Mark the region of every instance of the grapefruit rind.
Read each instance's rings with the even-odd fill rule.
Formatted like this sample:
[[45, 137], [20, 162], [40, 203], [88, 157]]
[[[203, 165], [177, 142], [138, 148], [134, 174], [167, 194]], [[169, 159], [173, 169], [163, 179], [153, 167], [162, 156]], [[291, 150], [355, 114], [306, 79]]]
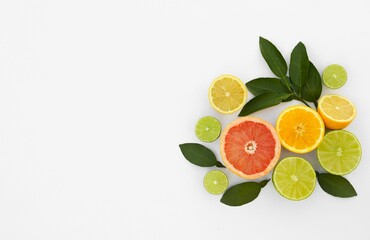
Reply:
[[[281, 150], [281, 144], [278, 136], [273, 126], [268, 122], [262, 119], [256, 117], [246, 116], [247, 117], [242, 117], [230, 123], [224, 130], [221, 135], [220, 142], [220, 149], [221, 155], [223, 162], [228, 169], [232, 172], [240, 177], [247, 179], [256, 179], [264, 176], [268, 174], [274, 167], [278, 161], [280, 156]], [[270, 162], [268, 166], [266, 167], [264, 171], [249, 175], [235, 168], [227, 159], [225, 151], [224, 152], [225, 146], [225, 140], [228, 133], [231, 128], [235, 126], [244, 122], [249, 121], [262, 124], [268, 128], [272, 134], [275, 141], [274, 158]]]

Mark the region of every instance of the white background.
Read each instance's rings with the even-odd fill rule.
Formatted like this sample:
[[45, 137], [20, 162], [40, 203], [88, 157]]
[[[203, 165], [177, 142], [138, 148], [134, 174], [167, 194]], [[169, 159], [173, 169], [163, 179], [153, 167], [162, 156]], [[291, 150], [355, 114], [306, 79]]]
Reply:
[[[370, 11], [369, 0], [320, 1], [178, 0], [97, 1], [70, 0], [58, 1], [36, 0], [1, 0], [0, 5], [0, 239], [195, 239], [370, 239], [369, 121]], [[202, 180], [205, 173], [210, 170], [193, 166], [182, 157], [178, 144], [186, 142], [198, 142], [193, 131], [197, 119], [205, 115], [216, 116], [225, 127], [237, 115], [221, 116], [212, 109], [207, 100], [208, 87], [214, 78], [225, 73], [236, 75], [245, 82], [257, 77], [273, 76], [259, 53], [258, 36], [263, 36], [274, 42], [288, 60], [292, 49], [298, 41], [304, 42], [310, 57], [320, 72], [329, 64], [338, 63], [346, 67], [349, 76], [347, 84], [335, 93], [345, 95], [357, 105], [358, 116], [348, 129], [356, 134], [363, 146], [363, 158], [358, 168], [347, 176], [358, 192], [358, 197], [347, 199], [335, 198], [323, 192], [318, 185], [310, 198], [300, 202], [289, 201], [280, 196], [269, 182], [256, 201], [238, 208], [227, 207], [219, 202], [220, 196], [212, 196], [203, 189]], [[291, 102], [254, 114], [274, 124], [279, 112], [295, 102]], [[225, 170], [232, 185], [244, 181]], [[218, 142], [207, 144], [219, 157]], [[306, 157], [320, 170], [313, 153]], [[324, 94], [334, 92], [324, 88]]]

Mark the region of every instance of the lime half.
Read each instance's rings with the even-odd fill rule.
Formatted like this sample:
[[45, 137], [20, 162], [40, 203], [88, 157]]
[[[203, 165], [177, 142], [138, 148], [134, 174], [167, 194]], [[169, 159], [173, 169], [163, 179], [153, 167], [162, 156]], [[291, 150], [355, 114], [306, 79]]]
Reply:
[[333, 89], [337, 89], [341, 87], [346, 83], [347, 79], [347, 73], [345, 69], [341, 65], [335, 64], [333, 64], [326, 67], [323, 72], [323, 81], [325, 85], [329, 88]]
[[316, 183], [316, 175], [314, 170], [310, 163], [304, 159], [299, 157], [288, 157], [281, 160], [276, 166], [272, 177], [274, 185], [277, 191], [284, 197], [291, 200], [302, 200], [310, 196], [314, 190]]
[[198, 139], [204, 142], [212, 142], [216, 140], [220, 135], [221, 131], [221, 125], [219, 121], [215, 118], [211, 116], [206, 116], [201, 118], [200, 118], [196, 124], [195, 129], [195, 133]]
[[220, 194], [226, 191], [227, 188], [229, 183], [228, 184], [228, 179], [226, 175], [222, 171], [216, 170], [212, 170], [205, 175], [203, 182], [203, 184], [206, 190], [210, 193], [216, 195]]
[[361, 147], [359, 140], [355, 136], [355, 135], [347, 131], [342, 130], [330, 131], [332, 132], [327, 133], [318, 147], [317, 152], [317, 156], [320, 163], [323, 168], [330, 173], [337, 175], [344, 175], [349, 173], [355, 169], [358, 165], [361, 159], [362, 152]]

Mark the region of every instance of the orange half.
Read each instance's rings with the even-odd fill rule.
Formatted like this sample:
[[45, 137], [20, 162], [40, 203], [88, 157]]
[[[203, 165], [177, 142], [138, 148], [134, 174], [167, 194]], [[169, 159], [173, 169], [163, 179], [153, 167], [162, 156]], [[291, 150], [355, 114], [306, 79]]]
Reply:
[[306, 153], [311, 151], [318, 147], [324, 136], [325, 130], [325, 126], [320, 114], [311, 108], [301, 105], [296, 105], [287, 108], [280, 114], [277, 120], [276, 127], [277, 132], [283, 146], [287, 149], [293, 152], [298, 153]]

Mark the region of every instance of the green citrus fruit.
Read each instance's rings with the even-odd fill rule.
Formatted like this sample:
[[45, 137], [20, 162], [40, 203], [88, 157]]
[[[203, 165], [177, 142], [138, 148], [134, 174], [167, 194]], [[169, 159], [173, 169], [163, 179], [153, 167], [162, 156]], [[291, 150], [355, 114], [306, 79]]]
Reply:
[[220, 135], [221, 131], [221, 125], [219, 121], [215, 118], [211, 116], [206, 116], [201, 118], [200, 118], [196, 124], [195, 129], [195, 133], [198, 139], [204, 142], [212, 142], [216, 140]]
[[298, 157], [288, 157], [281, 160], [276, 166], [272, 177], [274, 185], [277, 191], [284, 197], [291, 200], [302, 200], [310, 196], [314, 190], [316, 183], [316, 174], [313, 168], [309, 162], [302, 158]]
[[222, 171], [216, 170], [212, 170], [205, 175], [203, 182], [203, 184], [206, 190], [210, 193], [216, 195], [220, 194], [226, 191], [227, 188], [229, 183], [228, 184], [228, 179], [226, 175]]
[[336, 130], [330, 132], [326, 134], [323, 140], [320, 144], [317, 150], [317, 156], [320, 163], [323, 168], [330, 173], [337, 175], [344, 175], [349, 173], [353, 171], [358, 165], [361, 159], [362, 152], [361, 147], [359, 140], [355, 136], [355, 135], [347, 131], [341, 130]]
[[333, 64], [326, 67], [323, 72], [323, 81], [325, 85], [329, 88], [333, 89], [337, 89], [341, 87], [346, 83], [347, 79], [347, 73], [345, 69], [341, 66], [337, 64]]

